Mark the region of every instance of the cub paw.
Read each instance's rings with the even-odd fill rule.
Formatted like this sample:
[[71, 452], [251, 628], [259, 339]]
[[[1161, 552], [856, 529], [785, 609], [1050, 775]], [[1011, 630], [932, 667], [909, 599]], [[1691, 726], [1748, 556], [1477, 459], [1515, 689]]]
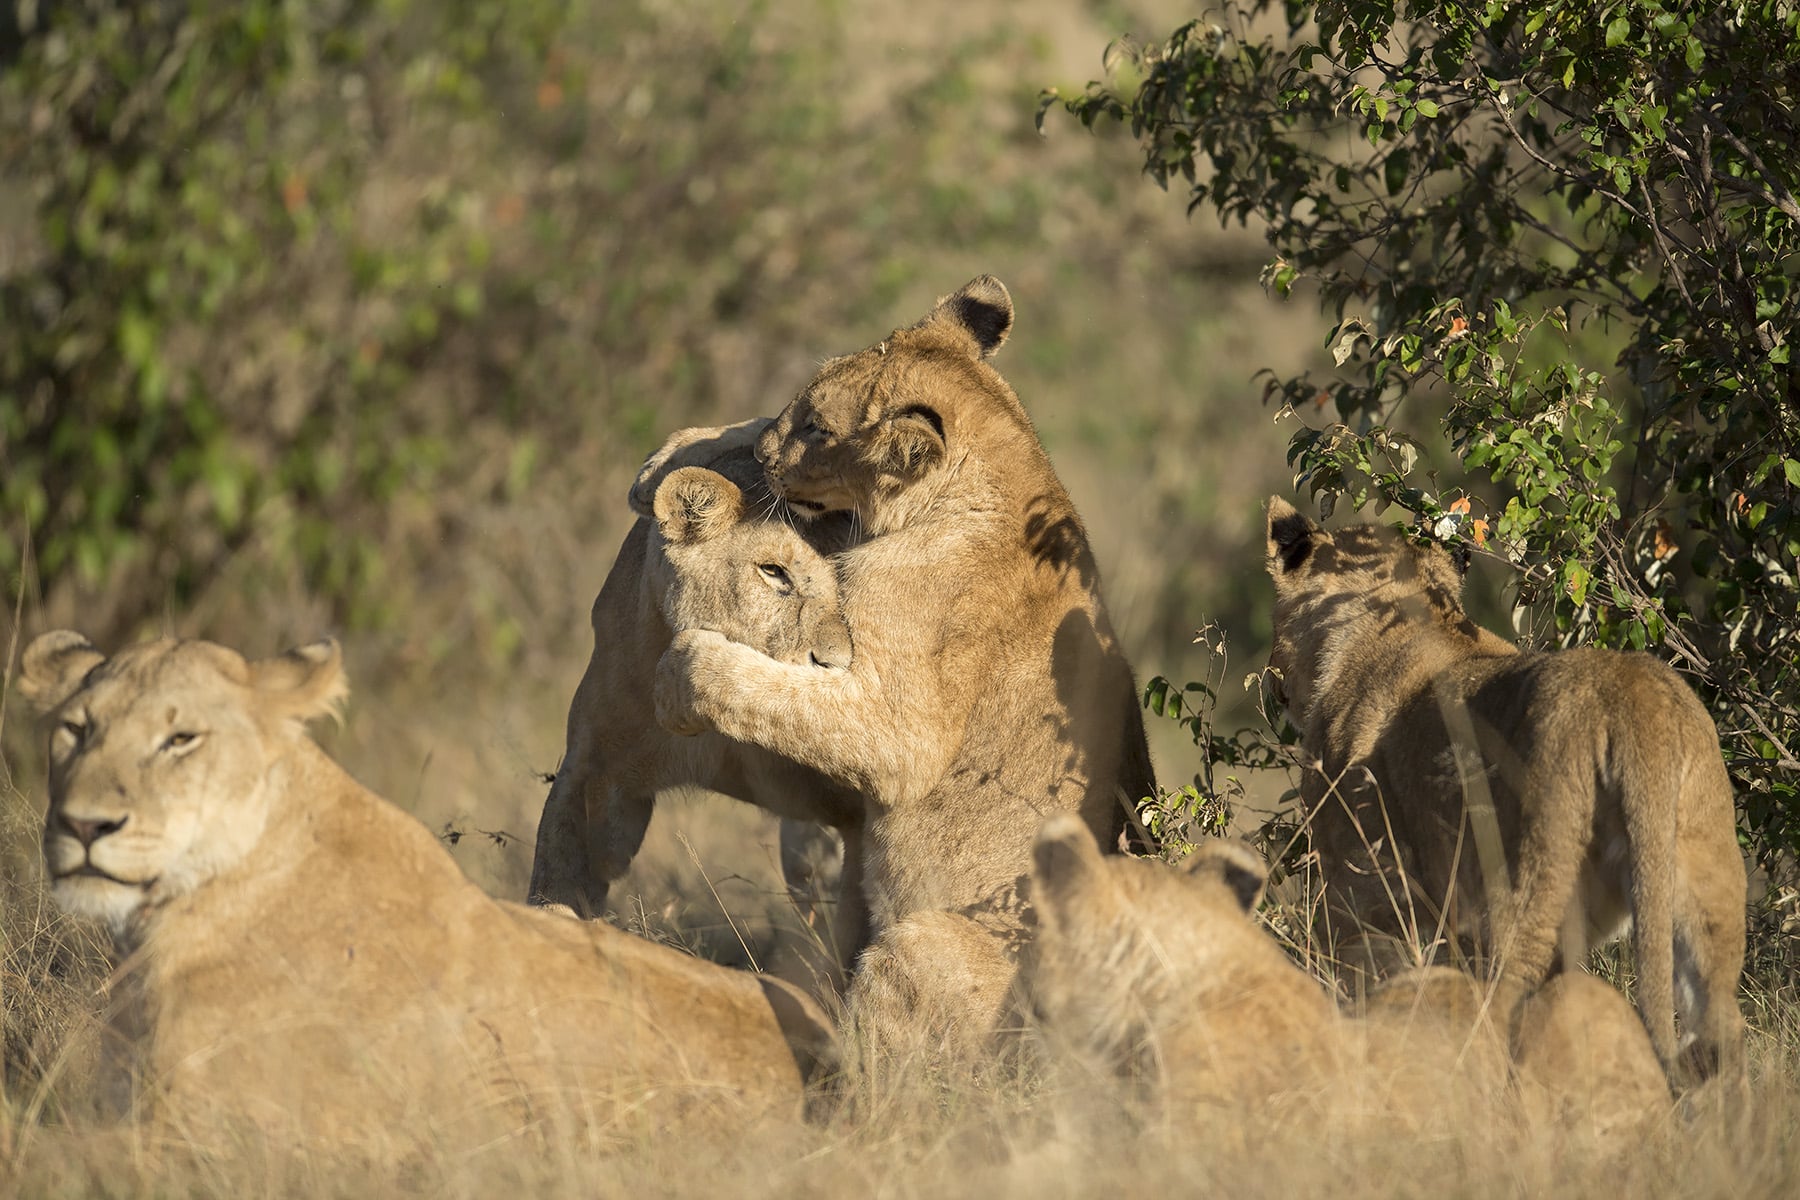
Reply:
[[682, 736], [694, 736], [711, 730], [714, 724], [700, 712], [696, 679], [711, 643], [725, 644], [726, 639], [711, 631], [689, 630], [678, 633], [658, 663], [654, 691], [656, 719], [664, 729]]

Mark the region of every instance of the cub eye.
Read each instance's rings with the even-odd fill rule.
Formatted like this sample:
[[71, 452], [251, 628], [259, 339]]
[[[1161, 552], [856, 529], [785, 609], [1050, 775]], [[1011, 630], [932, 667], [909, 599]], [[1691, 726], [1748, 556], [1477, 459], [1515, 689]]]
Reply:
[[186, 731], [178, 731], [167, 736], [160, 745], [159, 750], [178, 752], [188, 749], [197, 744], [202, 735], [198, 733]]
[[822, 427], [818, 424], [816, 419], [809, 417], [802, 429], [802, 433], [809, 438], [817, 438], [823, 436], [825, 432]]
[[778, 588], [791, 589], [793, 585], [790, 575], [784, 567], [775, 563], [759, 564], [758, 569], [766, 580]]

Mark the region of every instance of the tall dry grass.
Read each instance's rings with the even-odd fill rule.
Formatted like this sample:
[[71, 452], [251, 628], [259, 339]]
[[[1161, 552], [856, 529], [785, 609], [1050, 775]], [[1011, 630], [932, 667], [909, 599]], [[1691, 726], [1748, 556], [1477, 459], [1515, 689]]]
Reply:
[[[538, 1196], [839, 1195], [977, 1197], [1017, 1194], [1487, 1196], [1596, 1195], [1776, 1197], [1793, 1195], [1800, 1173], [1794, 1130], [1800, 1120], [1800, 1018], [1792, 1005], [1754, 1009], [1753, 1078], [1744, 1110], [1734, 1115], [1705, 1102], [1673, 1110], [1666, 1122], [1635, 1144], [1596, 1146], [1554, 1129], [1527, 1135], [1486, 1110], [1438, 1112], [1428, 1123], [1404, 1125], [1358, 1100], [1311, 1096], [1252, 1113], [1223, 1104], [1170, 1113], [1094, 1078], [1068, 1079], [1028, 1066], [957, 1078], [900, 1067], [846, 1084], [839, 1108], [817, 1124], [772, 1123], [729, 1134], [703, 1128], [670, 1128], [643, 1133], [622, 1144], [599, 1135], [545, 1141], [524, 1128], [481, 1145], [441, 1145], [401, 1162], [369, 1163], [327, 1149], [291, 1150], [242, 1135], [197, 1146], [149, 1142], [126, 1130], [102, 1128], [25, 1104], [27, 1088], [14, 1087], [0, 1116], [0, 1187], [15, 1195], [489, 1196], [510, 1190]], [[14, 1020], [64, 1020], [48, 999]]]
[[[193, 1142], [155, 1141], [105, 1119], [95, 1016], [107, 966], [97, 930], [59, 915], [47, 899], [37, 861], [37, 818], [17, 780], [5, 779], [0, 825], [0, 937], [4, 937], [5, 1091], [0, 1096], [0, 1194], [49, 1197], [99, 1195], [484, 1197], [511, 1191], [543, 1197], [864, 1194], [883, 1197], [1134, 1194], [1465, 1196], [1611, 1195], [1777, 1197], [1800, 1189], [1800, 1006], [1789, 976], [1747, 976], [1743, 993], [1751, 1021], [1751, 1084], [1744, 1105], [1728, 1109], [1704, 1091], [1676, 1106], [1652, 1133], [1633, 1144], [1596, 1146], [1569, 1130], [1523, 1130], [1486, 1108], [1436, 1112], [1423, 1122], [1372, 1109], [1353, 1079], [1341, 1094], [1298, 1096], [1250, 1111], [1225, 1103], [1172, 1112], [1107, 1079], [1069, 1075], [1035, 1053], [1028, 1029], [980, 1070], [948, 1071], [933, 1063], [872, 1061], [849, 1046], [850, 1070], [830, 1088], [813, 1123], [775, 1121], [735, 1132], [679, 1126], [618, 1136], [571, 1121], [575, 1133], [546, 1138], [540, 1126], [508, 1128], [481, 1144], [433, 1142], [401, 1162], [369, 1162], [329, 1148], [276, 1146], [240, 1129]], [[806, 928], [788, 900], [754, 890], [741, 912], [717, 878], [694, 907], [643, 916], [643, 931], [672, 942], [707, 947], [723, 927], [740, 932], [761, 919], [803, 942]], [[0, 694], [0, 714], [19, 720], [14, 698]], [[758, 949], [743, 937], [737, 951], [748, 958]]]
[[[1136, 147], [1062, 125], [1042, 140], [1031, 129], [1031, 93], [1043, 83], [1075, 87], [1097, 73], [1106, 39], [1127, 28], [1155, 34], [1188, 14], [1168, 3], [927, 4], [822, 6], [843, 18], [812, 51], [857, 64], [844, 103], [865, 158], [928, 163], [932, 174], [822, 226], [832, 237], [777, 245], [779, 311], [720, 325], [701, 351], [718, 382], [706, 404], [674, 396], [645, 428], [580, 421], [582, 394], [566, 405], [580, 435], [554, 439], [528, 488], [502, 487], [512, 446], [481, 443], [482, 472], [450, 493], [417, 496], [350, 522], [378, 542], [399, 623], [378, 629], [331, 629], [331, 603], [247, 552], [184, 605], [130, 631], [212, 637], [260, 655], [333, 631], [344, 640], [353, 691], [345, 725], [321, 739], [354, 774], [435, 829], [461, 834], [451, 851], [470, 876], [498, 895], [522, 895], [545, 774], [556, 769], [567, 705], [590, 648], [586, 614], [625, 528], [624, 490], [641, 456], [678, 423], [773, 413], [824, 356], [867, 343], [981, 270], [1000, 274], [1015, 294], [1019, 325], [997, 364], [1019, 391], [1091, 532], [1112, 612], [1140, 672], [1193, 678], [1203, 657], [1186, 640], [1209, 617], [1223, 619], [1248, 670], [1266, 633], [1260, 555], [1261, 499], [1286, 484], [1285, 435], [1258, 405], [1253, 371], [1318, 357], [1325, 323], [1301, 305], [1276, 306], [1253, 282], [1263, 248], [1256, 232], [1187, 223], [1179, 203], [1139, 180]], [[250, 1139], [198, 1152], [99, 1127], [97, 994], [108, 969], [96, 930], [56, 914], [43, 891], [36, 839], [44, 801], [42, 747], [8, 688], [0, 697], [0, 1005], [4, 1011], [4, 1071], [0, 1075], [0, 1195], [534, 1195], [1087, 1194], [1105, 1191], [1508, 1195], [1638, 1190], [1653, 1194], [1794, 1195], [1800, 1022], [1791, 936], [1772, 933], [1745, 988], [1753, 1018], [1754, 1115], [1741, 1121], [1706, 1112], [1674, 1122], [1627, 1162], [1552, 1143], [1522, 1145], [1471, 1119], [1425, 1135], [1366, 1137], [1367, 1121], [1248, 1121], [1229, 1111], [1156, 1113], [1089, 1080], [1057, 1081], [1025, 1064], [959, 1078], [900, 1062], [847, 1083], [847, 1103], [818, 1125], [777, 1125], [730, 1137], [674, 1128], [601, 1156], [586, 1142], [450, 1146], [412, 1162], [373, 1166], [323, 1152], [291, 1154]], [[636, 932], [716, 959], [811, 978], [818, 938], [780, 887], [774, 822], [743, 805], [700, 796], [665, 801], [619, 898], [618, 920]], [[0, 613], [0, 646], [54, 626], [98, 620], [126, 580], [47, 594], [22, 586], [23, 609]], [[1031, 207], [983, 219], [995, 231], [958, 235], [988, 194], [1030, 177], [1045, 180]], [[920, 125], [911, 93], [939, 75], [967, 91], [953, 123]], [[1155, 729], [1160, 778], [1178, 784], [1194, 765], [1185, 736]], [[609, 365], [582, 358], [583, 325], [536, 351], [604, 380]], [[384, 162], [379, 183], [398, 195], [419, 188], [438, 163]], [[790, 20], [761, 22], [757, 35], [782, 50], [819, 41]], [[706, 0], [657, 7], [728, 23], [758, 20]], [[445, 371], [421, 380], [421, 404], [476, 377]], [[890, 295], [879, 317], [846, 317], [848, 295]], [[876, 255], [849, 234], [859, 218], [879, 223]], [[941, 196], [940, 211], [920, 217], [921, 196]], [[714, 211], [731, 211], [728, 174]]]

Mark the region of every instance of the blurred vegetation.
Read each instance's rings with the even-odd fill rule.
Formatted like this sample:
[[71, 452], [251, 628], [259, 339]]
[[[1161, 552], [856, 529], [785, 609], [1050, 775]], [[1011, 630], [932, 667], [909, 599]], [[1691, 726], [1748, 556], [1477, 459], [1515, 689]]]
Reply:
[[[1000, 366], [1021, 394], [1091, 530], [1113, 614], [1135, 662], [1177, 672], [1202, 619], [1253, 641], [1266, 635], [1255, 539], [1258, 501], [1282, 479], [1281, 430], [1243, 417], [1254, 365], [1316, 358], [1321, 323], [1262, 294], [1255, 234], [1198, 235], [1131, 167], [1137, 152], [1127, 137], [1040, 136], [1031, 101], [1045, 81], [1085, 79], [1110, 31], [1171, 23], [1172, 0], [894, 9], [829, 0], [630, 0], [615, 4], [308, 0], [1, 3], [0, 213], [0, 652], [42, 629], [71, 624], [107, 646], [156, 632], [211, 637], [259, 655], [329, 632], [344, 639], [355, 694], [349, 721], [320, 739], [361, 778], [432, 825], [508, 832], [514, 840], [465, 839], [454, 851], [474, 878], [502, 894], [521, 888], [545, 773], [555, 770], [566, 704], [591, 644], [585, 615], [628, 519], [623, 488], [641, 457], [677, 426], [773, 413], [828, 355], [868, 342], [982, 270], [1006, 279], [1021, 315]], [[672, 834], [682, 819], [716, 878], [750, 875], [760, 827], [673, 805], [652, 831], [641, 890], [648, 915], [717, 908]], [[41, 748], [17, 705], [3, 732], [21, 796], [41, 799]]]
[[[128, 5], [75, 1], [39, 6], [0, 85], [0, 160], [36, 218], [0, 283], [1, 571], [15, 596], [30, 553], [43, 586], [122, 580], [114, 627], [189, 601], [239, 548], [288, 564], [352, 626], [390, 619], [386, 547], [399, 535], [432, 540], [457, 516], [444, 491], [472, 502], [529, 488], [544, 462], [600, 428], [641, 444], [718, 403], [722, 376], [740, 371], [720, 333], [744, 326], [771, 340], [809, 313], [787, 287], [844, 257], [860, 267], [836, 304], [880, 313], [912, 271], [904, 245], [879, 246], [882, 229], [922, 206], [972, 240], [1033, 202], [1031, 189], [949, 187], [926, 170], [927, 140], [859, 146], [839, 101], [851, 68], [830, 51], [836, 25], [831, 4], [719, 6], [324, 0], [206, 0]], [[960, 101], [954, 62], [903, 100], [916, 122]], [[770, 31], [817, 29], [804, 51]]]
[[[1765, 865], [1800, 848], [1800, 414], [1790, 350], [1800, 330], [1800, 159], [1800, 9], [1776, 1], [1716, 6], [1637, 0], [1503, 4], [1243, 0], [1150, 46], [1114, 45], [1111, 77], [1070, 98], [1048, 91], [1043, 109], [1064, 107], [1089, 125], [1128, 122], [1154, 180], [1186, 186], [1191, 206], [1265, 229], [1272, 252], [1263, 279], [1280, 294], [1303, 288], [1337, 318], [1330, 374], [1269, 372], [1264, 397], [1297, 424], [1287, 453], [1298, 484], [1329, 514], [1335, 502], [1407, 509], [1421, 531], [1510, 566], [1515, 626], [1527, 642], [1657, 650], [1683, 672], [1713, 709], [1739, 796], [1742, 834]], [[1197, 729], [1210, 761], [1233, 748]]]

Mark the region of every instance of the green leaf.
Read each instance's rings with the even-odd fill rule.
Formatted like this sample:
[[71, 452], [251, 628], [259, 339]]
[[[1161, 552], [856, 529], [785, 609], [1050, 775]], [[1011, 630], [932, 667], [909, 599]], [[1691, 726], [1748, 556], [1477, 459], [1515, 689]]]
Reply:
[[1622, 43], [1630, 34], [1630, 22], [1628, 16], [1621, 15], [1608, 24], [1605, 33], [1605, 45], [1609, 48], [1615, 47]]
[[1429, 119], [1437, 117], [1440, 111], [1439, 106], [1433, 101], [1429, 99], [1420, 99], [1414, 107], [1420, 116]]
[[1790, 486], [1800, 488], [1800, 460], [1786, 459], [1783, 465], [1784, 474]]
[[1691, 71], [1698, 71], [1705, 61], [1705, 50], [1698, 38], [1690, 35], [1687, 40], [1686, 49], [1686, 64]]

